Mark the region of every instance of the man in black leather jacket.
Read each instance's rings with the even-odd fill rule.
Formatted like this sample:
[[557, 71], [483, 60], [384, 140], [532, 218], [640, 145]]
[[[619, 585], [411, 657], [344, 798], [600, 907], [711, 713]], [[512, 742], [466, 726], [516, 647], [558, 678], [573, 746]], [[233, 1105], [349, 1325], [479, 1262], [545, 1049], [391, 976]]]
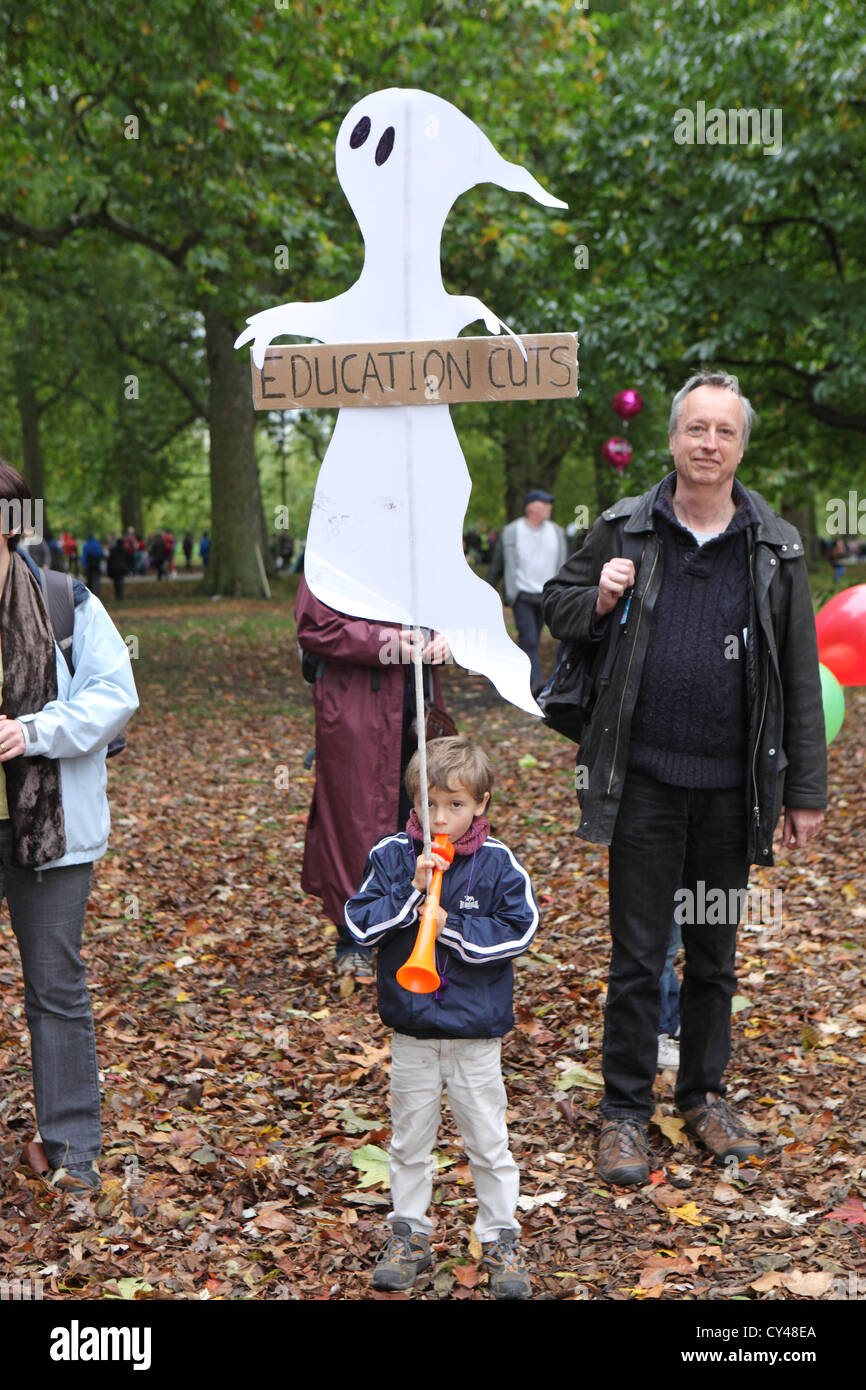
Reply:
[[661, 974], [676, 894], [685, 950], [679, 1068], [675, 1098], [688, 1128], [720, 1161], [762, 1156], [760, 1145], [724, 1099], [723, 1074], [730, 1055], [730, 1001], [735, 991], [736, 935], [751, 863], [773, 864], [773, 833], [784, 803], [783, 844], [802, 847], [818, 829], [826, 803], [826, 750], [814, 618], [802, 544], [796, 530], [777, 516], [758, 493], [746, 491], [735, 478], [754, 414], [733, 376], [701, 372], [674, 397], [668, 439], [676, 470], [643, 496], [619, 501], [599, 517], [579, 550], [544, 588], [543, 615], [554, 637], [616, 647], [579, 749], [577, 786], [581, 804], [580, 837], [610, 846], [610, 915], [612, 947], [602, 1061], [605, 1082], [598, 1173], [618, 1184], [644, 1183], [650, 1174], [646, 1127], [651, 1114]]

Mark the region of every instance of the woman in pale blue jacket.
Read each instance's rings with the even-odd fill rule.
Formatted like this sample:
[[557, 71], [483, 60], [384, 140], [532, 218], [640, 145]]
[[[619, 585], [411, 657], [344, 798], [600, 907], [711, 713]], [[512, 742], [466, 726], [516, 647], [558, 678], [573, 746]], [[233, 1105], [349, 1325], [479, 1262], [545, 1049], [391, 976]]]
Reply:
[[40, 572], [16, 551], [16, 512], [30, 492], [15, 470], [0, 461], [0, 896], [6, 896], [22, 962], [37, 1121], [54, 1185], [79, 1193], [99, 1189], [97, 1162], [101, 1147], [99, 1083], [92, 1014], [81, 954], [81, 938], [94, 861], [106, 851], [110, 822], [106, 792], [105, 749], [139, 707], [127, 647], [98, 599], [76, 580], [70, 668], [55, 638]]

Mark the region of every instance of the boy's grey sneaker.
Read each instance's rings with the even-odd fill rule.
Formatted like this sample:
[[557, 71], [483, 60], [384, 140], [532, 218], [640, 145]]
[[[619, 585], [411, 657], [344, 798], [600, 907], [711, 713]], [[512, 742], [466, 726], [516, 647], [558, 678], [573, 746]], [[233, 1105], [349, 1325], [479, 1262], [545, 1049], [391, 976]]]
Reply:
[[397, 1292], [411, 1289], [418, 1274], [432, 1266], [432, 1256], [429, 1239], [424, 1233], [413, 1232], [407, 1222], [397, 1221], [392, 1224], [388, 1242], [377, 1258], [377, 1266], [372, 1278], [372, 1286], [378, 1290]]
[[337, 974], [341, 976], [348, 975], [360, 978], [373, 978], [374, 974], [371, 957], [359, 951], [343, 953], [338, 957], [336, 966]]
[[496, 1299], [529, 1299], [532, 1293], [530, 1279], [524, 1264], [517, 1233], [509, 1229], [502, 1229], [495, 1241], [482, 1243], [483, 1256], [479, 1264], [489, 1272], [489, 1288]]
[[57, 1168], [42, 1175], [43, 1182], [52, 1189], [67, 1192], [77, 1196], [93, 1194], [101, 1190], [101, 1179], [95, 1164], [91, 1163]]

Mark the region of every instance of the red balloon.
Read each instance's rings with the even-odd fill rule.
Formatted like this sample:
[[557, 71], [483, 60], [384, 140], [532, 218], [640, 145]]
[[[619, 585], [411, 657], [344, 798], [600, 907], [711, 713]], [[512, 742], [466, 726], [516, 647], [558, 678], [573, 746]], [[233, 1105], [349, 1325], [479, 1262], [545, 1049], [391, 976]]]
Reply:
[[602, 449], [604, 458], [619, 471], [623, 471], [631, 460], [633, 453], [632, 446], [624, 439], [620, 437], [612, 437], [605, 442]]
[[820, 648], [820, 661], [836, 678], [839, 683], [844, 686], [866, 685], [866, 651], [858, 650], [850, 644], [837, 643]]
[[843, 685], [866, 685], [866, 584], [859, 584], [837, 594], [821, 609], [816, 618], [816, 625], [820, 659]]
[[632, 388], [628, 388], [619, 392], [614, 396], [612, 404], [614, 410], [623, 420], [627, 421], [633, 416], [637, 415], [643, 408], [643, 400], [638, 391]]

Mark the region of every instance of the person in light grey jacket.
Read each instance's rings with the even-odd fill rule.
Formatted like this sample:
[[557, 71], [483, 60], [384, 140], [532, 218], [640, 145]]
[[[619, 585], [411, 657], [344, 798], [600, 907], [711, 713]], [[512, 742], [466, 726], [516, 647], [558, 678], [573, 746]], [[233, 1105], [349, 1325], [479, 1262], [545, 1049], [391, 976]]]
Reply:
[[[0, 529], [0, 896], [6, 896], [22, 962], [37, 1119], [52, 1183], [69, 1191], [85, 1193], [101, 1186], [96, 1163], [101, 1149], [100, 1098], [92, 1014], [80, 949], [93, 864], [107, 849], [110, 820], [106, 790], [105, 749], [139, 707], [128, 650], [98, 598], [76, 581], [71, 671], [55, 638], [38, 570], [16, 551], [17, 535]], [[0, 519], [6, 504], [29, 497], [27, 486], [13, 468], [0, 461]]]
[[525, 515], [505, 526], [495, 549], [487, 575], [487, 581], [494, 586], [504, 577], [505, 602], [512, 607], [518, 631], [518, 644], [531, 659], [531, 691], [536, 696], [544, 685], [538, 653], [538, 644], [544, 623], [541, 607], [542, 591], [545, 583], [557, 573], [566, 560], [567, 544], [564, 529], [550, 520], [554, 498], [550, 493], [537, 489], [527, 492], [524, 499]]

